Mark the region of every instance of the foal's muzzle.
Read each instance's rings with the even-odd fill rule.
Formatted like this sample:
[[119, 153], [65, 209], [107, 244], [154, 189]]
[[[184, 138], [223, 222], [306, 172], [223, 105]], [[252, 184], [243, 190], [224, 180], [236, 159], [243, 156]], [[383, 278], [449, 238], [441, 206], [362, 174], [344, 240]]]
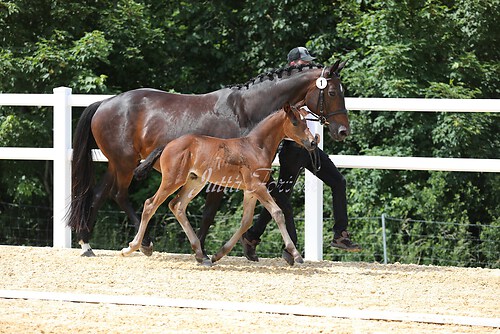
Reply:
[[303, 142], [304, 146], [308, 151], [312, 151], [316, 149], [318, 146], [318, 135], [316, 135], [314, 139], [315, 140], [309, 141], [305, 141]]

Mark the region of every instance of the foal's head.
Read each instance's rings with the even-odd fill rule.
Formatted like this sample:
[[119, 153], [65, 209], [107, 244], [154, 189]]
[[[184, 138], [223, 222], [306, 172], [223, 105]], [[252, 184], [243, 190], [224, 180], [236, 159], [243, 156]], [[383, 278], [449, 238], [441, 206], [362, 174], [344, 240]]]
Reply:
[[299, 109], [295, 107], [290, 106], [290, 104], [286, 103], [283, 108], [286, 113], [288, 120], [284, 125], [284, 132], [287, 137], [293, 140], [310, 151], [314, 150], [317, 146], [317, 142], [315, 137], [311, 133], [307, 126], [306, 121], [306, 112]]

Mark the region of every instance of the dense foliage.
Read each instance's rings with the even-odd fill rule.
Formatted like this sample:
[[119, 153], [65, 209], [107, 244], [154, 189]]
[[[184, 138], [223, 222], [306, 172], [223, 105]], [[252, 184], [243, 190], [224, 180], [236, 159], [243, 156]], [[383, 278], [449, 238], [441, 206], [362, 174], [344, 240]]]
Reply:
[[[304, 44], [325, 64], [339, 58], [350, 60], [341, 77], [351, 97], [500, 98], [500, 32], [498, 28], [500, 0], [416, 0], [278, 1], [188, 1], [114, 0], [77, 2], [49, 0], [0, 0], [0, 92], [19, 93], [49, 93], [56, 86], [70, 86], [74, 93], [115, 93], [139, 87], [151, 87], [186, 93], [204, 93], [232, 83], [243, 82], [261, 72], [284, 65], [288, 49]], [[383, 213], [398, 218], [387, 222], [393, 238], [389, 240], [394, 254], [409, 254], [409, 262], [432, 263], [431, 258], [448, 257], [460, 265], [471, 266], [486, 262], [498, 267], [500, 247], [500, 176], [493, 173], [426, 172], [354, 169], [343, 171], [348, 181], [349, 217], [380, 217]], [[353, 134], [346, 142], [339, 144], [326, 139], [325, 150], [330, 154], [500, 158], [500, 124], [498, 115], [484, 114], [384, 112], [351, 112]], [[52, 206], [52, 163], [0, 160], [0, 232], [3, 242], [17, 242], [9, 233], [10, 216], [20, 217], [29, 229], [37, 228], [43, 215], [33, 208]], [[52, 114], [47, 108], [14, 108], [0, 107], [0, 146], [50, 147]], [[218, 218], [226, 220], [213, 227], [208, 246], [216, 249], [239, 221], [241, 194], [230, 192]], [[104, 234], [102, 242], [96, 237], [94, 246], [119, 247], [106, 241], [115, 238], [119, 246], [127, 239], [115, 231], [126, 219], [110, 201], [101, 216], [96, 234]], [[168, 251], [190, 251], [182, 232], [172, 219], [168, 217], [157, 224], [158, 244]], [[380, 261], [380, 245], [369, 242], [378, 228], [354, 219], [350, 230], [366, 248], [360, 259]], [[132, 198], [138, 209], [159, 183], [155, 175], [146, 183], [134, 183], [131, 188]], [[273, 223], [266, 237], [259, 249], [263, 254], [279, 254], [280, 240]], [[299, 187], [293, 198], [297, 216], [303, 216], [303, 198]], [[203, 202], [201, 197], [190, 208], [195, 224]], [[325, 232], [331, 228], [331, 208], [325, 205]], [[32, 205], [32, 210], [20, 210], [6, 203]], [[326, 247], [326, 255], [338, 259], [340, 254]], [[432, 242], [422, 243], [420, 236], [435, 236]], [[431, 220], [462, 225], [425, 224]], [[329, 189], [325, 189], [325, 203], [329, 203]], [[325, 236], [325, 245], [330, 241], [329, 231]], [[404, 261], [395, 255], [390, 261]]]

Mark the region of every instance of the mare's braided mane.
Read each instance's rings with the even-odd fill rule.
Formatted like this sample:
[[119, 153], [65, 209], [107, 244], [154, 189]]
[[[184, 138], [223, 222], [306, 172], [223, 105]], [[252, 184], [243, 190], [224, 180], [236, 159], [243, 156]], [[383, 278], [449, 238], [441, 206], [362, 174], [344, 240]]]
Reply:
[[255, 85], [262, 82], [266, 80], [266, 79], [271, 81], [277, 78], [282, 78], [284, 73], [288, 76], [291, 76], [293, 70], [298, 70], [300, 73], [304, 68], [312, 69], [319, 68], [323, 68], [323, 65], [319, 64], [314, 64], [306, 64], [295, 66], [290, 66], [285, 68], [275, 69], [269, 71], [265, 73], [262, 73], [243, 84], [234, 84], [225, 87], [227, 88], [236, 89], [240, 90], [244, 88], [249, 89], [250, 85]]

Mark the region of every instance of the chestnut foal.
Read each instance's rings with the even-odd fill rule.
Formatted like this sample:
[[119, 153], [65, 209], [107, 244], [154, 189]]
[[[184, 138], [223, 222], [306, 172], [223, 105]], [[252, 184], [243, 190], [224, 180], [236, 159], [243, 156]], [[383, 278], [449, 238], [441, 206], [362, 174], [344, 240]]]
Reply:
[[[217, 261], [230, 252], [242, 235], [251, 225], [257, 199], [270, 213], [277, 223], [285, 244], [286, 249], [294, 258], [296, 263], [303, 263], [303, 259], [290, 238], [285, 226], [283, 213], [268, 192], [266, 185], [270, 175], [272, 162], [280, 142], [287, 137], [311, 151], [317, 147], [316, 140], [307, 127], [305, 118], [301, 111], [287, 103], [283, 108], [267, 117], [256, 126], [246, 137], [225, 139], [199, 135], [186, 135], [172, 141], [163, 148], [157, 148], [135, 169], [136, 178], [144, 178], [153, 166], [162, 172], [161, 184], [155, 195], [145, 201], [139, 229], [133, 241], [129, 243], [129, 247], [122, 249], [121, 254], [125, 256], [139, 249], [149, 221], [160, 205], [177, 189], [182, 188], [175, 198], [169, 203], [169, 207], [181, 225], [189, 240], [197, 261], [207, 266]], [[207, 182], [244, 191], [242, 224], [230, 239], [210, 260], [204, 256], [200, 241], [187, 218], [186, 209], [190, 201], [200, 192]]]

